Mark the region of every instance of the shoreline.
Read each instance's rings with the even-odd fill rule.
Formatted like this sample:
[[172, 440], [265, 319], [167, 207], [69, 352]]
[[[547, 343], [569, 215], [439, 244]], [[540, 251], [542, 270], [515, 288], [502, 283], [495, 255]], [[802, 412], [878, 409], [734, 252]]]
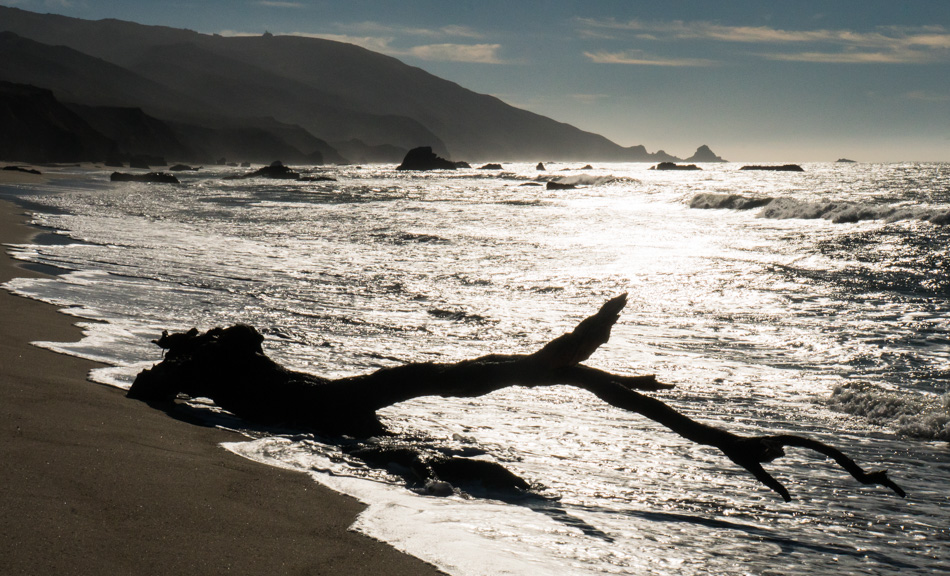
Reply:
[[[433, 566], [377, 540], [348, 530], [364, 507], [356, 499], [331, 491], [301, 473], [277, 469], [242, 458], [219, 446], [223, 442], [245, 439], [236, 433], [184, 423], [125, 396], [122, 390], [90, 382], [86, 376], [96, 363], [31, 346], [36, 340], [75, 341], [82, 335], [73, 318], [59, 312], [54, 306], [0, 291], [0, 462], [0, 511], [0, 557], [10, 574], [211, 574], [229, 571], [240, 574], [356, 574], [429, 575], [444, 574]], [[42, 231], [29, 227], [21, 207], [0, 197], [0, 244], [25, 243]], [[0, 285], [15, 277], [43, 277], [43, 273], [19, 266], [4, 250], [0, 251]]]

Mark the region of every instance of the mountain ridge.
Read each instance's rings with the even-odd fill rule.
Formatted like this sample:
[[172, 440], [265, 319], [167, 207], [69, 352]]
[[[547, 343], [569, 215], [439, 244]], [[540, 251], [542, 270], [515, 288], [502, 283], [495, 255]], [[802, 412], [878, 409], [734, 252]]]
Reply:
[[524, 160], [677, 161], [665, 152], [649, 153], [644, 146], [622, 147], [604, 137], [507, 104], [492, 96], [479, 94], [392, 57], [331, 40], [294, 36], [222, 37], [188, 30], [114, 20], [84, 20], [0, 6], [0, 80], [49, 89], [62, 104], [138, 108], [156, 120], [210, 130], [228, 130], [269, 116], [277, 124], [265, 129], [276, 141], [289, 131], [275, 126], [297, 126], [324, 144], [321, 156], [346, 160], [326, 147], [337, 145], [363, 161], [398, 161], [397, 155], [417, 146], [430, 146], [443, 157], [470, 160]]

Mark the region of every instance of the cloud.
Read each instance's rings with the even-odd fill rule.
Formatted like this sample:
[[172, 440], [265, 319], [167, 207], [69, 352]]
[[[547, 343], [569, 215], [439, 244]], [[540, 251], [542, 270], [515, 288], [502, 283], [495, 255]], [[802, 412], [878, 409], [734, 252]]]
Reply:
[[416, 46], [408, 50], [407, 54], [426, 61], [440, 61], [478, 63], [498, 64], [502, 63], [497, 54], [501, 47], [499, 44], [432, 44], [428, 45]]
[[448, 39], [453, 38], [479, 39], [484, 38], [483, 34], [466, 26], [454, 25], [449, 25], [436, 28], [426, 28], [399, 26], [370, 21], [366, 21], [344, 25], [342, 24], [335, 26], [339, 31], [346, 34], [367, 35], [378, 35], [398, 37], [403, 36], [411, 36]]
[[762, 57], [772, 60], [783, 61], [840, 64], [920, 64], [934, 62], [933, 57], [929, 54], [911, 50], [897, 50], [890, 52], [868, 52], [856, 51], [834, 52], [810, 52], [763, 54]]
[[288, 8], [303, 8], [306, 6], [304, 4], [297, 2], [286, 1], [272, 0], [259, 0], [252, 3], [265, 7]]
[[918, 101], [939, 103], [950, 102], [950, 93], [945, 93], [926, 91], [914, 91], [904, 94], [905, 98]]
[[417, 44], [412, 40], [427, 39], [482, 39], [484, 34], [465, 26], [450, 25], [437, 28], [425, 28], [390, 25], [369, 21], [355, 23], [336, 25], [334, 33], [308, 33], [296, 32], [289, 35], [327, 39], [352, 44], [374, 51], [397, 57], [406, 57], [429, 61], [495, 64], [505, 64], [499, 55], [502, 48], [500, 44], [487, 43], [440, 42]]
[[372, 51], [400, 57], [412, 57], [428, 61], [497, 64], [505, 63], [498, 54], [501, 49], [501, 44], [458, 44], [450, 43], [419, 45], [403, 48], [394, 45], [396, 39], [392, 37], [374, 36], [353, 36], [344, 34], [298, 33], [292, 33], [288, 35], [323, 39], [357, 45]]
[[324, 39], [355, 45], [373, 51], [392, 55], [396, 55], [399, 51], [392, 48], [391, 44], [394, 39], [387, 37], [361, 36], [353, 36], [342, 34], [331, 34], [294, 32], [286, 35], [293, 36]]
[[715, 61], [697, 58], [665, 58], [647, 55], [638, 50], [616, 52], [584, 52], [585, 56], [593, 62], [603, 64], [617, 64], [651, 66], [668, 67], [699, 67], [716, 65]]
[[[651, 22], [636, 20], [622, 22], [611, 19], [587, 19], [577, 19], [581, 38], [661, 42], [684, 41], [716, 42], [759, 45], [757, 56], [774, 60], [809, 62], [862, 64], [867, 63], [890, 64], [913, 64], [950, 61], [950, 32], [942, 26], [898, 27], [880, 27], [868, 32], [860, 32], [843, 29], [788, 30], [766, 26], [730, 26], [702, 21], [687, 22], [683, 21]], [[804, 46], [803, 50], [771, 53], [766, 50], [780, 46]]]

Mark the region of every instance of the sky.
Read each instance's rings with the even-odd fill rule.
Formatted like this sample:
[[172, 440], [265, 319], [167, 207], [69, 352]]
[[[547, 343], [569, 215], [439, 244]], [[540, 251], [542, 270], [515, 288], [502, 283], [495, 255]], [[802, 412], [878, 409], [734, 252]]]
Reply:
[[703, 143], [732, 161], [831, 161], [844, 157], [860, 161], [950, 161], [950, 0], [790, 0], [676, 1], [603, 0], [530, 2], [522, 1], [219, 0], [0, 0], [3, 5], [88, 19], [112, 18], [228, 35], [273, 33], [313, 36], [353, 43], [388, 55], [480, 93], [494, 95], [508, 103], [602, 135], [624, 146], [639, 145], [687, 158]]

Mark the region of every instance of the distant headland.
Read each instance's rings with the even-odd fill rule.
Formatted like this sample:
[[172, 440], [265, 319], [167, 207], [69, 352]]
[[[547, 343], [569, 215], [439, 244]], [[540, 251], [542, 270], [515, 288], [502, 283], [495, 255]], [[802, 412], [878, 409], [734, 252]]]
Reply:
[[[9, 128], [0, 132], [0, 160], [41, 163], [91, 161], [128, 165], [133, 157], [141, 156], [201, 164], [249, 162], [268, 163], [277, 158], [293, 163], [399, 163], [410, 149], [429, 145], [436, 155], [450, 160], [678, 162], [682, 160], [661, 150], [649, 153], [644, 145], [623, 147], [604, 137], [507, 104], [492, 96], [479, 94], [389, 57], [346, 43], [292, 36], [223, 37], [185, 30], [113, 20], [90, 21], [0, 6], [0, 103], [7, 111]], [[724, 161], [703, 144], [685, 162], [717, 162]]]

